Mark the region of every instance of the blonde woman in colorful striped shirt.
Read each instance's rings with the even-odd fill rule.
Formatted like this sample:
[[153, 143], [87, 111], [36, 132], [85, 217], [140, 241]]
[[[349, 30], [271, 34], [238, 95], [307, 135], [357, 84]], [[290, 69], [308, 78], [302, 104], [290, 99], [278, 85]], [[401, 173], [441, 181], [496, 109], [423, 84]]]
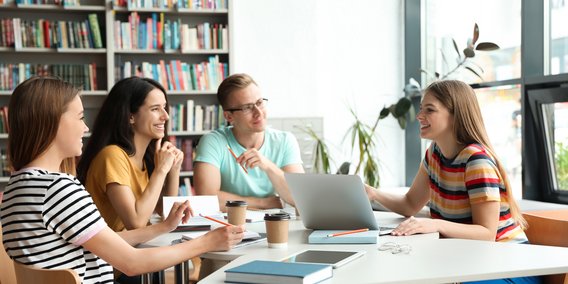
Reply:
[[[439, 232], [442, 237], [492, 241], [524, 243], [528, 241], [524, 232], [525, 222], [512, 195], [512, 190], [502, 164], [496, 156], [487, 135], [475, 93], [471, 87], [463, 82], [451, 80], [433, 82], [426, 90], [417, 117], [420, 124], [420, 137], [432, 141], [425, 155], [418, 172], [407, 194], [403, 195], [392, 194], [366, 186], [369, 199], [377, 201], [393, 212], [409, 217], [393, 230], [392, 234], [401, 236], [422, 233]], [[540, 283], [538, 277], [528, 277], [495, 281], [495, 283]], [[428, 204], [430, 208], [430, 218], [418, 218], [412, 217]]]

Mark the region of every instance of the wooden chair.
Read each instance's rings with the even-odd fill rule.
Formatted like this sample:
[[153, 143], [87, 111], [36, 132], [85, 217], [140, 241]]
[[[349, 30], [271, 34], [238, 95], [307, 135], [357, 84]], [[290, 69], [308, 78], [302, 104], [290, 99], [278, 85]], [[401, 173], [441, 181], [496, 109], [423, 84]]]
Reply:
[[39, 284], [80, 284], [81, 281], [77, 274], [74, 270], [70, 269], [43, 269], [35, 267], [14, 262], [14, 265], [17, 281], [18, 284], [32, 283]]
[[[568, 210], [564, 209], [559, 210], [530, 211], [522, 213], [528, 224], [528, 228], [525, 232], [531, 244], [554, 246], [568, 247]], [[561, 284], [568, 284], [568, 272], [567, 274], [547, 275], [544, 283]]]

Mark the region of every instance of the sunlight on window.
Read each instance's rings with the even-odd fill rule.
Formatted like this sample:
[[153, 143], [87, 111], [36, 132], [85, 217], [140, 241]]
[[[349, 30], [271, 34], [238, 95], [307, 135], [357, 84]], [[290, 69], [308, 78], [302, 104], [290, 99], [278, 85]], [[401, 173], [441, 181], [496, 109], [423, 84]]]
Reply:
[[[488, 0], [469, 1], [461, 0], [425, 0], [425, 37], [423, 69], [432, 72], [437, 72], [441, 74], [445, 74], [452, 70], [457, 64], [457, 55], [452, 39], [456, 41], [460, 55], [467, 44], [468, 40], [472, 38], [474, 24], [478, 23], [480, 34], [478, 42], [493, 42], [500, 46], [500, 50], [492, 51], [476, 51], [475, 57], [467, 60], [471, 61], [470, 67], [476, 71], [486, 81], [494, 81], [520, 78], [521, 10], [521, 0], [502, 0], [498, 1]], [[462, 80], [468, 83], [477, 83], [483, 81], [472, 73], [464, 69], [449, 78]], [[425, 82], [431, 82], [433, 78], [426, 76]]]
[[496, 88], [475, 89], [488, 134], [495, 151], [505, 168], [511, 184], [515, 198], [522, 198], [522, 167], [521, 148], [522, 142], [521, 119], [520, 86], [515, 85], [513, 86], [504, 86]]
[[550, 0], [550, 19], [549, 23], [550, 27], [550, 74], [568, 73], [568, 29], [565, 28], [568, 26], [568, 3], [564, 0]]
[[554, 169], [556, 173], [556, 180], [557, 188], [560, 190], [568, 191], [568, 102], [562, 103], [555, 103], [552, 109], [555, 113], [553, 115], [554, 119], [552, 123], [553, 135], [551, 135], [554, 140], [550, 143], [554, 145]]

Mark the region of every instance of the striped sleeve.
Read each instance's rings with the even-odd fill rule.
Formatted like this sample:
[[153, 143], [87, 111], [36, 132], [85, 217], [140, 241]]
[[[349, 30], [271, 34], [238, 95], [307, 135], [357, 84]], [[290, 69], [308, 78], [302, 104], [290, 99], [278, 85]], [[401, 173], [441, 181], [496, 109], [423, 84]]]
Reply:
[[501, 180], [495, 163], [492, 158], [483, 152], [476, 152], [468, 160], [465, 169], [465, 183], [471, 204], [475, 204], [490, 201], [501, 201], [500, 196]]
[[89, 239], [105, 227], [106, 224], [100, 215], [90, 196], [78, 180], [65, 176], [61, 176], [52, 183], [47, 189], [43, 213], [42, 217], [47, 229], [59, 235], [68, 242], [76, 245], [80, 245]]

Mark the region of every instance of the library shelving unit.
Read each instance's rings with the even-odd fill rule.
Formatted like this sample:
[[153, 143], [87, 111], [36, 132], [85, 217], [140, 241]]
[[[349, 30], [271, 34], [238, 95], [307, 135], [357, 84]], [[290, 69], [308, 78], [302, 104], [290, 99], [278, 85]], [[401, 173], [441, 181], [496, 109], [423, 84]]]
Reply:
[[[19, 81], [32, 75], [47, 74], [56, 75], [83, 87], [82, 96], [87, 124], [91, 127], [108, 91], [120, 79], [134, 75], [154, 78], [167, 88], [170, 107], [170, 122], [169, 137], [180, 145], [183, 140], [189, 140], [193, 146], [201, 136], [222, 123], [215, 95], [217, 86], [229, 72], [229, 0], [157, 0], [151, 1], [143, 0], [72, 0], [0, 0], [0, 108], [8, 105], [10, 94]], [[0, 148], [4, 170], [6, 142], [8, 137], [4, 128], [0, 128]], [[182, 177], [193, 176], [190, 168], [182, 171]], [[6, 172], [0, 172], [0, 183], [7, 182]], [[101, 33], [97, 39], [97, 30]]]

